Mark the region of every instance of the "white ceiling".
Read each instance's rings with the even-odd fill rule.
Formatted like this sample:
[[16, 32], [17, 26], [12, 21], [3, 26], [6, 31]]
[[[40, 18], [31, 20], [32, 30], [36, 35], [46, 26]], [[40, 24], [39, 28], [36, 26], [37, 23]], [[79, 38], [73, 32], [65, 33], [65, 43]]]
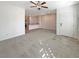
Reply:
[[41, 8], [43, 9], [39, 10], [36, 8], [30, 8], [30, 6], [34, 5], [32, 4], [28, 1], [3, 1], [5, 2], [1, 1], [0, 4], [5, 4], [12, 5], [20, 7], [25, 8], [26, 12], [26, 15], [36, 15], [45, 14], [50, 12], [54, 12], [52, 11], [55, 10], [57, 8], [63, 7], [69, 5], [75, 4], [77, 2], [71, 1], [67, 1], [63, 0], [65, 1], [46, 1], [47, 4], [46, 4], [48, 7], [48, 9]]

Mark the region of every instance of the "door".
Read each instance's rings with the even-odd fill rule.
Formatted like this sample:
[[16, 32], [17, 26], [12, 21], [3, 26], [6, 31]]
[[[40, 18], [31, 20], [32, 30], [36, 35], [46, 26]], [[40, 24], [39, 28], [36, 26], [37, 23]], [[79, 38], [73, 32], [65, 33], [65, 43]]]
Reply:
[[57, 21], [57, 26], [58, 30], [57, 28], [58, 33], [56, 34], [61, 35], [73, 37], [73, 31], [74, 33], [73, 28], [74, 28], [73, 25], [74, 27], [73, 20], [74, 22], [73, 15], [73, 8], [69, 6], [70, 7], [64, 7], [57, 10], [57, 18], [58, 16]]

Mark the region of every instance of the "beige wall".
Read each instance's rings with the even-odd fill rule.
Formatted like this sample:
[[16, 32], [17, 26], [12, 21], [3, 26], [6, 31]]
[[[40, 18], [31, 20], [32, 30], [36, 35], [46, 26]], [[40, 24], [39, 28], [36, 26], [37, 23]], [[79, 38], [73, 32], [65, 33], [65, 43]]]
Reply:
[[40, 27], [46, 29], [52, 30], [56, 30], [56, 21], [55, 17], [56, 19], [56, 14], [46, 14], [48, 15], [43, 15], [39, 17], [40, 21], [39, 20], [40, 24]]
[[56, 14], [55, 13], [53, 14], [49, 14], [36, 16], [30, 16], [29, 19], [29, 23], [32, 25], [34, 26], [32, 27], [36, 26], [37, 23], [40, 29], [41, 28], [52, 30], [56, 30], [56, 21], [55, 17], [56, 19]]
[[32, 25], [39, 24], [39, 21], [38, 16], [30, 16], [30, 22], [28, 22]]

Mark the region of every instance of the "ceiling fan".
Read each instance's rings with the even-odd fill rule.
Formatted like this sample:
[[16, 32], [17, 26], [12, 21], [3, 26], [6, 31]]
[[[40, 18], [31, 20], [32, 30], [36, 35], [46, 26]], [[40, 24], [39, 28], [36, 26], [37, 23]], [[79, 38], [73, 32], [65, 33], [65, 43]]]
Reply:
[[49, 7], [45, 6], [46, 2], [37, 1], [37, 3], [36, 3], [32, 1], [29, 2], [35, 5], [31, 6], [31, 8], [35, 7], [39, 10], [42, 8], [47, 8]]

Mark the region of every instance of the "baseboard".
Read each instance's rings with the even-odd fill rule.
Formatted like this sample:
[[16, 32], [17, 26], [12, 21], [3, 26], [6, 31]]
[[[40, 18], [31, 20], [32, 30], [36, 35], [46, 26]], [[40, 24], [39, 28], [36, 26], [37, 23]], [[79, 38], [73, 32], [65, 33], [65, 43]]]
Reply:
[[0, 41], [6, 40], [16, 37], [23, 35], [25, 35], [25, 33], [20, 34], [7, 37], [2, 38], [2, 40], [0, 37]]

